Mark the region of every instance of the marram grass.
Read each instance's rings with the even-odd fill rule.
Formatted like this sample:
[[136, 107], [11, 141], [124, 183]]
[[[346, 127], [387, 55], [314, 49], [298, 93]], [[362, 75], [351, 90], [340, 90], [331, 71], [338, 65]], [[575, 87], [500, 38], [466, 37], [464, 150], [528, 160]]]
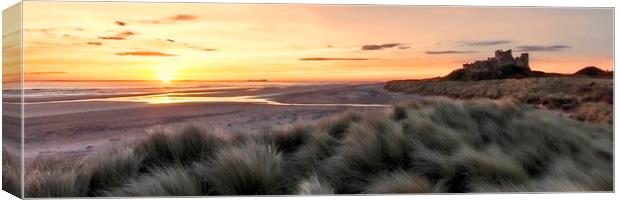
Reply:
[[[561, 117], [506, 99], [457, 101], [437, 97], [399, 105], [381, 112], [348, 112], [312, 123], [275, 127], [249, 133], [216, 134], [190, 127], [181, 131], [157, 133], [138, 143], [119, 147], [96, 155], [82, 163], [38, 161], [34, 167], [28, 169], [25, 189], [27, 197], [121, 196], [189, 196], [212, 195], [284, 195], [288, 194], [309, 195], [359, 193], [365, 194], [394, 193], [514, 192], [597, 191], [611, 191], [613, 187], [613, 139], [612, 127], [607, 124], [591, 124]], [[6, 188], [14, 188], [12, 178], [5, 167], [3, 181]], [[3, 164], [13, 160], [3, 160]]]

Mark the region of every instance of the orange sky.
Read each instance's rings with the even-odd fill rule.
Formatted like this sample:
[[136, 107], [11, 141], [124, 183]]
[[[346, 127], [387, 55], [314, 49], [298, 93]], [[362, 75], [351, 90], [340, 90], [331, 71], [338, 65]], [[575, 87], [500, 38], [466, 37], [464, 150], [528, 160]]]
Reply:
[[24, 25], [25, 77], [30, 80], [232, 80], [265, 79], [276, 81], [381, 81], [397, 79], [434, 77], [444, 75], [468, 62], [492, 56], [495, 49], [510, 49], [530, 52], [532, 69], [554, 72], [571, 73], [591, 64], [604, 69], [613, 69], [613, 9], [607, 9], [431, 7], [397, 6], [291, 5], [180, 3], [120, 3], [46, 2], [26, 1], [24, 5]]

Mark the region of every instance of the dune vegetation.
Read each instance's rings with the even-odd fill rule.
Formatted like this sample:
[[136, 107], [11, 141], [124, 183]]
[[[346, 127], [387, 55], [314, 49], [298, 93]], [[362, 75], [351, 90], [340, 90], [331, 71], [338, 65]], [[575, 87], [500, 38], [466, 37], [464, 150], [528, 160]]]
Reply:
[[20, 160], [15, 156], [8, 153], [3, 146], [2, 155], [2, 189], [7, 192], [15, 196], [21, 196], [20, 177], [21, 174], [18, 169], [19, 165], [17, 164]]
[[460, 101], [443, 98], [424, 98], [417, 101], [391, 107], [383, 111], [349, 112], [322, 119], [316, 122], [266, 128], [246, 133], [215, 133], [190, 126], [180, 130], [162, 130], [139, 142], [119, 146], [78, 162], [42, 159], [28, 166], [25, 190], [28, 197], [121, 196], [278, 195], [410, 193], [507, 192], [602, 191], [613, 191], [613, 133], [610, 125], [587, 123], [554, 115], [509, 99]]
[[386, 84], [385, 88], [390, 91], [433, 96], [446, 96], [459, 99], [468, 99], [487, 98], [496, 99], [509, 97], [514, 98], [522, 103], [541, 105], [543, 108], [560, 111], [566, 113], [571, 117], [578, 120], [599, 123], [613, 124], [613, 79], [605, 79], [581, 77], [547, 77], [543, 78], [504, 79], [492, 80], [466, 81], [424, 80], [405, 80], [391, 81]]

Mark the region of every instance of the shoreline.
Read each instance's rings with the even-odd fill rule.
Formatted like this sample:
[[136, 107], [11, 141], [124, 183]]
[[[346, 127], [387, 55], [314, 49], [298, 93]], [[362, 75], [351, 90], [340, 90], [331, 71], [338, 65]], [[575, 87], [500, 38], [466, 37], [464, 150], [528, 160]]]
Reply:
[[25, 104], [25, 145], [25, 158], [30, 161], [43, 157], [57, 156], [78, 158], [117, 144], [128, 143], [145, 137], [155, 129], [192, 125], [217, 132], [249, 132], [273, 125], [281, 126], [314, 121], [326, 116], [349, 111], [382, 110], [392, 104], [415, 98], [415, 95], [394, 94], [383, 90], [382, 84], [346, 84], [340, 85], [273, 87], [260, 88], [255, 90], [249, 89], [232, 90], [219, 93], [203, 93], [203, 91], [186, 93], [179, 96], [210, 96], [229, 97], [239, 95], [257, 95], [275, 103], [235, 102], [188, 102], [155, 104], [136, 102], [114, 101], [92, 101]]

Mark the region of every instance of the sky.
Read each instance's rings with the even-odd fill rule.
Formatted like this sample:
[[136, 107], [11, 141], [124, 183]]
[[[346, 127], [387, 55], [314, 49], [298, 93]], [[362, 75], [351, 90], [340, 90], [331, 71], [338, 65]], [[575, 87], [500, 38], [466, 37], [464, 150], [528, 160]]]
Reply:
[[513, 49], [515, 56], [523, 52], [529, 52], [531, 69], [551, 72], [572, 73], [584, 67], [593, 65], [608, 70], [613, 70], [613, 9], [597, 8], [534, 8], [456, 7], [375, 6], [329, 5], [253, 4], [78, 2], [48, 2], [26, 1], [24, 5], [24, 53], [25, 79], [30, 80], [160, 80], [166, 82], [173, 80], [233, 80], [266, 79], [270, 81], [383, 81], [399, 79], [414, 79], [441, 76], [461, 67], [463, 63], [486, 59], [497, 49]]

